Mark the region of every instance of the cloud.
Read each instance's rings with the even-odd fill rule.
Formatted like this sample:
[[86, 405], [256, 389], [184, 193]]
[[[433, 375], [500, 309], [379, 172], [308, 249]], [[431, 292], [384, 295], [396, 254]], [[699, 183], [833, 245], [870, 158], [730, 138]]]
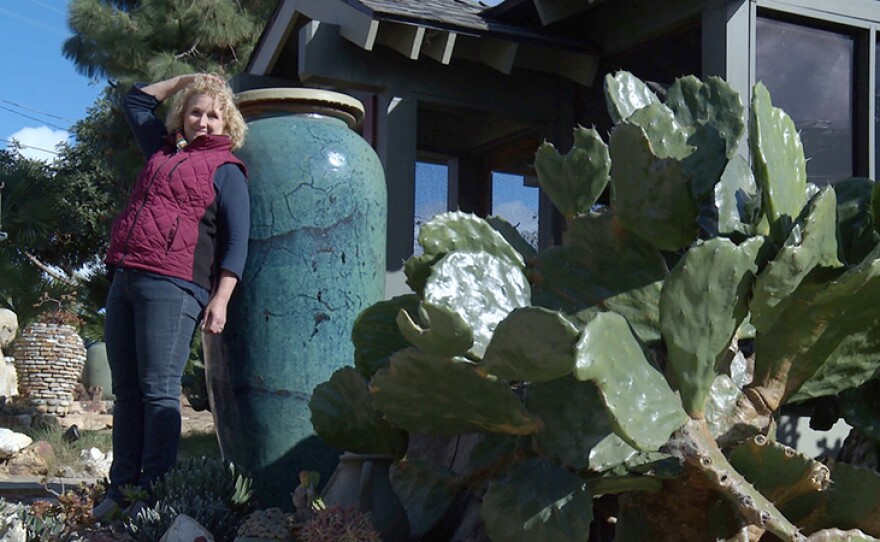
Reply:
[[509, 201], [495, 206], [494, 214], [502, 217], [514, 226], [520, 231], [537, 231], [538, 227], [537, 209], [528, 207], [522, 201]]
[[436, 215], [447, 211], [447, 206], [445, 202], [437, 201], [425, 202], [415, 210], [415, 219], [417, 224], [427, 222]]
[[[54, 130], [46, 126], [34, 127], [26, 127], [3, 139], [18, 142], [21, 146], [19, 150], [22, 156], [29, 158], [46, 161], [52, 161], [56, 156], [54, 153], [45, 151], [54, 151], [57, 145], [68, 140], [70, 136], [68, 132], [63, 130]], [[9, 149], [14, 145], [8, 144]]]

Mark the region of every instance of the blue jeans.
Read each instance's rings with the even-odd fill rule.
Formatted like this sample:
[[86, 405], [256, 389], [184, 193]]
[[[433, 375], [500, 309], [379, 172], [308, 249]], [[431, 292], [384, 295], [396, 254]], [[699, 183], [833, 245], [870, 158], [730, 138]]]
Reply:
[[182, 373], [189, 356], [191, 342], [202, 308], [193, 295], [169, 281], [138, 270], [119, 269], [114, 274], [106, 305], [105, 337], [115, 399], [113, 415], [113, 461], [110, 471], [110, 487], [107, 495], [121, 504], [124, 500], [121, 489], [129, 484], [147, 489], [175, 464], [181, 428], [180, 399]]

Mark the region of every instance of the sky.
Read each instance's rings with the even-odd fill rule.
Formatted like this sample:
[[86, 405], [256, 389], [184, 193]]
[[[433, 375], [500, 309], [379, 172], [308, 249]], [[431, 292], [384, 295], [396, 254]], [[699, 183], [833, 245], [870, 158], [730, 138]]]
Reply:
[[[70, 140], [69, 128], [75, 122], [84, 118], [104, 87], [104, 81], [91, 81], [76, 71], [72, 62], [63, 57], [62, 51], [63, 43], [71, 34], [66, 23], [68, 0], [0, 0], [0, 47], [4, 52], [0, 82], [0, 148], [9, 148], [15, 140], [21, 147], [20, 152], [27, 157], [51, 161], [59, 143]], [[495, 183], [493, 211], [525, 229], [536, 229], [537, 190], [522, 187], [522, 179], [502, 176]], [[445, 201], [429, 190], [419, 198], [417, 215], [434, 215], [432, 206], [445, 207]], [[437, 186], [445, 198], [445, 172], [419, 171], [424, 178], [423, 186]], [[495, 5], [502, 0], [482, 0], [485, 5]]]
[[14, 139], [24, 146], [21, 153], [26, 156], [50, 161], [57, 144], [69, 139], [68, 129], [76, 121], [84, 118], [103, 88], [104, 82], [92, 82], [86, 77], [77, 73], [72, 62], [63, 57], [62, 48], [64, 40], [71, 35], [66, 24], [68, 0], [0, 0], [0, 50], [4, 51], [0, 75], [0, 148], [7, 148]]
[[[66, 23], [68, 0], [0, 0], [0, 50], [4, 51], [0, 81], [0, 149], [9, 147], [14, 139], [23, 146], [21, 153], [28, 157], [52, 160], [57, 143], [69, 140], [68, 128], [76, 121], [83, 119], [103, 88], [104, 81], [94, 82], [76, 72], [72, 62], [63, 57], [62, 51], [63, 41], [71, 35]], [[502, 0], [482, 0], [485, 5], [495, 5]]]

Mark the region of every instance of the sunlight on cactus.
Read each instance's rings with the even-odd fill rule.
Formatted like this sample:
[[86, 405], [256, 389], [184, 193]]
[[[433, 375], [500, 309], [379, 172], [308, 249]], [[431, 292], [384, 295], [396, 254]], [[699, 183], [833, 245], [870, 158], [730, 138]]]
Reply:
[[[354, 327], [359, 393], [345, 393], [342, 377], [323, 384], [310, 405], [317, 432], [339, 447], [356, 442], [361, 453], [384, 453], [390, 446], [363, 436], [383, 421], [382, 433], [398, 444], [405, 439], [396, 431], [440, 435], [482, 433], [477, 474], [457, 475], [445, 467], [401, 462], [399, 486], [423, 523], [414, 529], [425, 533], [465, 487], [480, 494], [484, 529], [491, 539], [515, 541], [589, 540], [593, 497], [617, 494], [621, 509], [615, 524], [618, 542], [688, 540], [686, 532], [707, 540], [759, 540], [765, 533], [781, 540], [879, 540], [880, 532], [880, 474], [841, 463], [825, 465], [774, 442], [778, 410], [788, 402], [855, 390], [875, 375], [880, 344], [880, 239], [870, 211], [880, 204], [873, 180], [851, 179], [820, 188], [806, 183], [804, 150], [793, 122], [772, 100], [761, 83], [754, 88], [748, 121], [740, 96], [721, 79], [679, 78], [662, 101], [646, 84], [625, 71], [605, 77], [606, 100], [615, 125], [606, 144], [595, 130], [576, 127], [573, 147], [563, 155], [547, 142], [537, 150], [535, 164], [541, 187], [567, 221], [562, 244], [537, 253], [515, 250], [525, 244], [502, 222], [456, 212], [441, 214], [423, 225], [418, 239], [425, 251], [404, 266], [413, 294], [385, 301], [365, 311]], [[747, 129], [751, 164], [738, 154]], [[346, 413], [365, 413], [361, 428]]]

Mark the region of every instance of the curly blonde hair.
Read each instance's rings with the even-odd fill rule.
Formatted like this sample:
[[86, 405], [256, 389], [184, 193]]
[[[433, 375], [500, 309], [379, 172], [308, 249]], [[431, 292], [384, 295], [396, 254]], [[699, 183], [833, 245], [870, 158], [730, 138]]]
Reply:
[[214, 100], [214, 105], [221, 115], [224, 122], [224, 132], [232, 141], [231, 149], [235, 150], [241, 147], [244, 141], [247, 130], [247, 126], [240, 112], [234, 102], [234, 96], [230, 87], [223, 80], [216, 77], [202, 76], [197, 76], [194, 81], [183, 90], [175, 95], [169, 108], [166, 118], [166, 126], [169, 132], [174, 132], [181, 129], [186, 107], [192, 97], [198, 95], [208, 95]]

